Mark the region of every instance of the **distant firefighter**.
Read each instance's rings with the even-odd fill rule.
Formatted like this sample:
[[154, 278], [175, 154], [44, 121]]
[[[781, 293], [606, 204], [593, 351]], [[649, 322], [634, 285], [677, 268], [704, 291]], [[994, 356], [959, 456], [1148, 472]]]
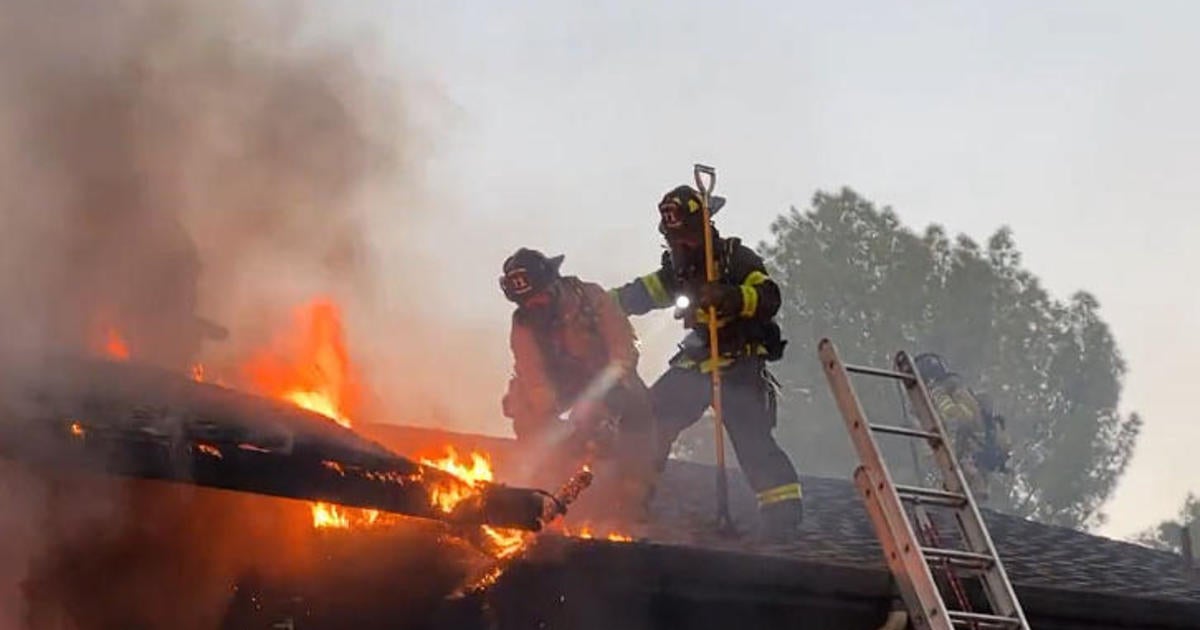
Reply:
[[990, 474], [1007, 471], [1007, 462], [1011, 454], [1011, 440], [1006, 429], [1006, 418], [995, 413], [990, 395], [975, 392], [963, 384], [959, 375], [950, 371], [942, 356], [932, 353], [923, 353], [915, 357], [916, 368], [926, 382], [934, 405], [952, 439], [953, 448], [972, 492], [978, 501], [986, 502], [989, 497]]

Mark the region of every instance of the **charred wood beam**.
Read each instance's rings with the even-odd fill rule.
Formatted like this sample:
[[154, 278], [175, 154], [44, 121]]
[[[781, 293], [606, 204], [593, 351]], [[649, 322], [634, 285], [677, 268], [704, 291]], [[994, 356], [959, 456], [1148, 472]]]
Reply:
[[[538, 490], [489, 484], [473, 490], [452, 475], [407, 459], [319, 415], [283, 403], [192, 380], [177, 374], [142, 366], [95, 361], [59, 360], [38, 365], [31, 373], [5, 379], [0, 387], [0, 456], [55, 469], [73, 469], [359, 507], [466, 525], [483, 524], [536, 531], [541, 527], [549, 496]], [[433, 494], [448, 491], [475, 495], [448, 513], [439, 508]]]

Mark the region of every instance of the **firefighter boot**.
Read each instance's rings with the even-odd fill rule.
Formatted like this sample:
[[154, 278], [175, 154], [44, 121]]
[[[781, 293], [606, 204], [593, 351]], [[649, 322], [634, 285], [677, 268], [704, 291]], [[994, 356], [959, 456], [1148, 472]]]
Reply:
[[772, 543], [785, 543], [794, 540], [799, 530], [803, 517], [803, 505], [801, 499], [790, 499], [765, 504], [760, 506], [761, 534], [765, 542]]

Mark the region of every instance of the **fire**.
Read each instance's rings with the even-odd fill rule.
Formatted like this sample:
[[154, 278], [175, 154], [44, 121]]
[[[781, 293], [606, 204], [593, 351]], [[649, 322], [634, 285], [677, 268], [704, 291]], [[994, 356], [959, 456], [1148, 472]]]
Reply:
[[[349, 429], [357, 397], [357, 388], [338, 309], [330, 300], [318, 299], [296, 311], [294, 329], [276, 340], [273, 348], [259, 353], [245, 367], [245, 372], [255, 388], [266, 395], [287, 401], [299, 407], [322, 415]], [[391, 522], [377, 510], [349, 508], [323, 502], [311, 502], [310, 506], [313, 527], [319, 529], [348, 529], [352, 527], [366, 527]], [[204, 365], [196, 364], [192, 369], [192, 378], [197, 381], [205, 381]], [[340, 467], [335, 461], [326, 464]]]
[[393, 523], [394, 519], [382, 514], [379, 510], [354, 508], [348, 508], [325, 502], [315, 502], [310, 504], [313, 521], [313, 527], [319, 529], [339, 529], [362, 528]]
[[615, 542], [631, 542], [633, 538], [625, 534], [612, 530], [599, 534], [594, 533], [593, 526], [586, 522], [581, 525], [577, 531], [572, 531], [566, 524], [562, 528], [564, 536], [583, 539], [602, 539]]
[[116, 328], [112, 326], [108, 326], [104, 329], [102, 342], [100, 348], [102, 354], [110, 358], [120, 361], [124, 361], [129, 359], [130, 355], [128, 344], [124, 338]]
[[325, 528], [335, 528], [344, 529], [350, 526], [349, 519], [336, 505], [322, 502], [311, 503], [311, 508], [313, 520], [313, 526], [318, 529]]
[[199, 382], [205, 382], [205, 370], [203, 364], [194, 364], [191, 368], [191, 376], [194, 381]]
[[349, 427], [358, 395], [356, 382], [346, 345], [339, 311], [333, 303], [324, 299], [318, 299], [297, 312], [297, 328], [289, 338], [279, 340], [278, 346], [292, 350], [286, 358], [278, 352], [263, 352], [248, 364], [246, 371], [254, 385], [265, 393], [290, 402], [299, 407], [325, 416], [345, 427]]
[[527, 541], [527, 535], [524, 531], [482, 526], [481, 529], [496, 549], [493, 554], [496, 558], [501, 559], [514, 555], [524, 547]]
[[445, 512], [452, 512], [456, 505], [473, 494], [480, 483], [494, 481], [494, 475], [489, 457], [479, 452], [473, 452], [465, 459], [460, 457], [457, 451], [452, 447], [446, 447], [446, 457], [435, 460], [422, 458], [419, 463], [450, 473], [462, 482], [443, 484], [433, 487], [431, 497], [432, 503]]

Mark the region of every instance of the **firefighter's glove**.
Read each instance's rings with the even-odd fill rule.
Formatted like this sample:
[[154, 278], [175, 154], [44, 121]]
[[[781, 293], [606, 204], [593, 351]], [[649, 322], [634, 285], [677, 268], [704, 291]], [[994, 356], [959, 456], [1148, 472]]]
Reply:
[[698, 297], [698, 305], [700, 309], [705, 310], [715, 306], [718, 316], [723, 318], [735, 316], [741, 312], [743, 305], [743, 295], [741, 287], [717, 282], [710, 282], [701, 286]]

